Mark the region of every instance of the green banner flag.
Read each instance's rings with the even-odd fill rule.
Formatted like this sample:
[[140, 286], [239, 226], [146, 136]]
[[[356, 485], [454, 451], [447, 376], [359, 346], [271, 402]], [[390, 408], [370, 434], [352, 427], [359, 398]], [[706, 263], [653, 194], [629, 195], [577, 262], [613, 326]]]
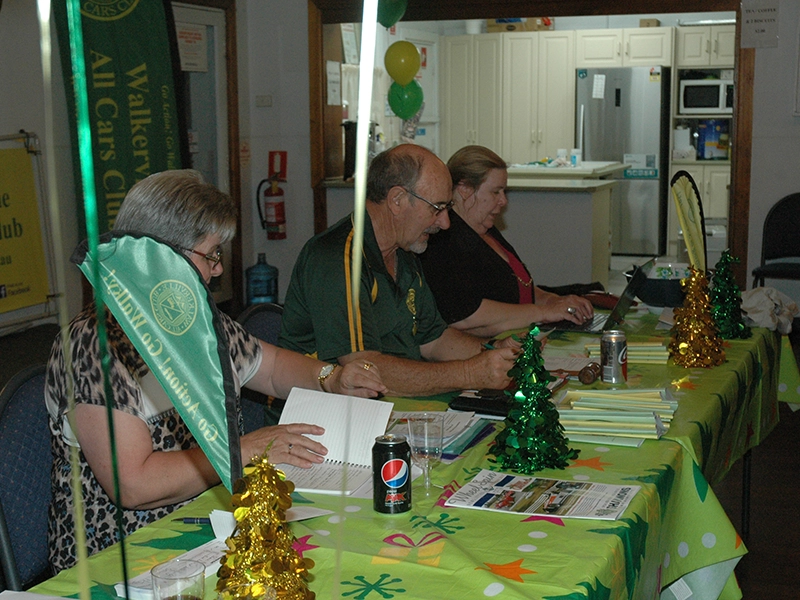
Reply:
[[129, 188], [152, 173], [182, 168], [181, 149], [186, 142], [180, 132], [170, 40], [175, 38], [170, 5], [167, 0], [80, 0], [83, 47], [87, 69], [86, 82], [74, 82], [71, 65], [66, 5], [63, 1], [53, 2], [53, 9], [58, 35], [61, 60], [66, 83], [77, 199], [82, 211], [82, 190], [80, 172], [75, 100], [72, 84], [85, 85], [88, 99], [97, 199], [98, 225], [100, 233], [113, 229], [118, 210]]
[[[217, 309], [210, 292], [191, 261], [176, 248], [146, 235], [110, 232], [102, 236], [98, 249], [100, 277], [107, 306], [161, 385], [227, 488], [232, 491], [233, 482], [242, 476], [236, 397], [230, 356]], [[90, 281], [94, 258], [84, 242], [71, 258]]]

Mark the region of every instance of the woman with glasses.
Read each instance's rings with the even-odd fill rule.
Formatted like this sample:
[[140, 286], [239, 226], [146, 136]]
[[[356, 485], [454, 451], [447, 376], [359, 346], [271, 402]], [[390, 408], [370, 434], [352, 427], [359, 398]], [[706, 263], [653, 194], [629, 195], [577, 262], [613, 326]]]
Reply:
[[[106, 403], [94, 306], [88, 307], [73, 320], [68, 327], [71, 369], [68, 377], [60, 338], [55, 341], [51, 354], [45, 393], [53, 439], [53, 497], [50, 510], [50, 560], [56, 571], [72, 566], [77, 558], [71, 479], [70, 446], [80, 447], [79, 475], [82, 488], [88, 551], [92, 554], [118, 541], [114, 502], [115, 490]], [[108, 370], [113, 397], [109, 401], [114, 411], [120, 503], [124, 507], [122, 519], [127, 533], [166, 515], [221, 480], [138, 351], [109, 312], [106, 321], [109, 363]], [[184, 170], [153, 174], [131, 187], [116, 219], [115, 230], [135, 232], [163, 240], [185, 254], [206, 284], [223, 272], [221, 247], [235, 235], [237, 214], [233, 199], [204, 181], [198, 171]], [[237, 394], [241, 386], [284, 399], [294, 386], [352, 395], [374, 397], [386, 391], [376, 367], [363, 361], [340, 367], [264, 343], [252, 336], [226, 314], [219, 314]], [[241, 436], [240, 447], [243, 460], [267, 452], [271, 462], [307, 467], [322, 461], [327, 449], [306, 434], [320, 435], [325, 431], [312, 424], [290, 424], [263, 428]], [[69, 383], [74, 388], [75, 408], [71, 412], [67, 400]]]
[[561, 296], [544, 291], [535, 285], [531, 275], [514, 249], [495, 226], [495, 220], [507, 204], [507, 165], [496, 153], [482, 146], [466, 146], [455, 153], [447, 163], [453, 182], [452, 209], [450, 213], [450, 228], [430, 238], [427, 251], [421, 257], [425, 276], [434, 295], [440, 313], [448, 324], [476, 335], [492, 337], [505, 331], [529, 326], [531, 322], [546, 323], [567, 319], [579, 324], [593, 317], [593, 307], [587, 299], [576, 296]]

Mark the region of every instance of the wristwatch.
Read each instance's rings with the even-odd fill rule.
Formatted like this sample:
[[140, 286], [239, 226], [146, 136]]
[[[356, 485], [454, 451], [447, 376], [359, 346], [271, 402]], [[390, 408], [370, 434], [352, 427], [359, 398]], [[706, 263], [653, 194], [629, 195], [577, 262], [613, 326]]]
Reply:
[[318, 377], [321, 389], [326, 392], [324, 385], [325, 381], [332, 375], [337, 365], [329, 363], [323, 366], [320, 371]]

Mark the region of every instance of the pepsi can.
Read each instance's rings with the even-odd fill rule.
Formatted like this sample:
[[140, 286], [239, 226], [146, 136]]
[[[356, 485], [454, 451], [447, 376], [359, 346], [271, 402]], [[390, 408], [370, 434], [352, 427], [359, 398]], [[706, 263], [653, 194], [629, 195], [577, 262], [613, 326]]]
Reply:
[[373, 484], [373, 498], [374, 510], [381, 513], [391, 514], [407, 512], [411, 507], [411, 450], [405, 436], [388, 434], [376, 437], [372, 452]]
[[601, 340], [601, 359], [602, 381], [606, 383], [619, 384], [627, 382], [627, 342], [624, 332], [617, 330], [611, 330], [603, 333]]

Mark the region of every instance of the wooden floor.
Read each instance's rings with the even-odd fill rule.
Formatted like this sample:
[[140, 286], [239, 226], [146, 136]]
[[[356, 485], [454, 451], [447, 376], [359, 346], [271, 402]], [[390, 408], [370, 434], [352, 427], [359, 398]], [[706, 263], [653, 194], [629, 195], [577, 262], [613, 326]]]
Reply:
[[[736, 571], [745, 600], [800, 600], [800, 411], [794, 413], [783, 403], [780, 408], [780, 423], [760, 446], [751, 451], [751, 497], [750, 536], [746, 544], [750, 552], [742, 559]], [[0, 388], [14, 372], [29, 364], [46, 361], [50, 347], [57, 331], [56, 326], [47, 326], [0, 338]], [[742, 465], [740, 460], [721, 484], [713, 488], [737, 530], [741, 532]], [[800, 327], [795, 327], [795, 335], [800, 342]], [[800, 343], [795, 343], [795, 352], [800, 356]]]

